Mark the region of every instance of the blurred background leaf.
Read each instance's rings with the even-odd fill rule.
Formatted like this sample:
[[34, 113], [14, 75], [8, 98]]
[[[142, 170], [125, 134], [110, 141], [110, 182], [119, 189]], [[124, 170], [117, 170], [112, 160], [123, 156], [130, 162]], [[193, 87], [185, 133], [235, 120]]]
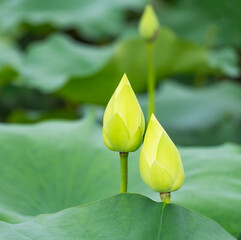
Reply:
[[[96, 47], [77, 44], [70, 39], [60, 35], [52, 36], [42, 43], [34, 44], [23, 58], [22, 64], [19, 70], [23, 85], [39, 89], [44, 92], [51, 93], [58, 91], [58, 95], [71, 101], [78, 102], [85, 102], [101, 104], [106, 104], [117, 85], [124, 72], [127, 73], [133, 87], [136, 92], [144, 91], [146, 86], [146, 47], [144, 41], [135, 36], [118, 41], [116, 44], [103, 47]], [[234, 52], [230, 51], [226, 54], [220, 53], [223, 58], [217, 57], [218, 53], [208, 52], [205, 48], [179, 39], [170, 30], [162, 28], [158, 38], [155, 44], [155, 66], [157, 74], [157, 78], [159, 81], [168, 76], [172, 76], [176, 74], [199, 74], [200, 71], [207, 75], [213, 72], [234, 76], [238, 76], [237, 59]], [[226, 61], [228, 56], [232, 61]]]
[[220, 0], [208, 1], [210, 0], [201, 0], [197, 2], [190, 0], [183, 0], [179, 1], [175, 0], [173, 1], [161, 1], [160, 12], [159, 16], [162, 23], [170, 27], [183, 37], [190, 40], [198, 43], [215, 45], [217, 46], [228, 45], [232, 45], [240, 48], [241, 31], [239, 25], [241, 18], [239, 11], [241, 4], [239, 0], [230, 1]]
[[[137, 26], [140, 16], [147, 1], [143, 0], [103, 1], [64, 1], [0, 0], [0, 48], [1, 52], [0, 59], [0, 121], [9, 122], [29, 122], [41, 121], [52, 116], [69, 119], [70, 110], [74, 113], [71, 117], [80, 118], [77, 108], [84, 108], [84, 106], [76, 106], [85, 103], [106, 104], [124, 72], [126, 72], [135, 91], [143, 93], [146, 89], [146, 46], [137, 34]], [[161, 23], [161, 30], [155, 46], [155, 66], [157, 74], [157, 80], [161, 81], [165, 78], [170, 78], [188, 85], [199, 87], [224, 79], [239, 80], [240, 73], [238, 48], [234, 34], [227, 34], [227, 30], [235, 33], [238, 25], [235, 21], [239, 18], [236, 10], [240, 3], [234, 1], [231, 5], [222, 0], [225, 11], [215, 9], [215, 4], [203, 0], [196, 4], [189, 0], [175, 1], [152, 1]], [[230, 42], [221, 43], [223, 34], [229, 38]], [[48, 98], [53, 100], [56, 104], [46, 103]], [[61, 115], [55, 113], [60, 111], [68, 113]], [[11, 97], [9, 97], [9, 89], [11, 89]]]
[[0, 87], [1, 87], [8, 84], [12, 81], [17, 77], [17, 73], [16, 71], [21, 61], [21, 55], [19, 51], [15, 45], [11, 40], [0, 35], [0, 83]]
[[147, 0], [118, 0], [114, 1], [108, 0], [86, 0], [82, 1], [72, 0], [68, 1], [62, 0], [44, 0], [40, 1], [24, 0], [1, 0], [0, 5], [0, 27], [4, 33], [21, 33], [24, 23], [25, 30], [28, 30], [34, 27], [46, 26], [47, 24], [52, 27], [67, 30], [75, 29], [87, 38], [104, 38], [109, 35], [114, 36], [124, 30], [127, 11], [140, 11], [146, 4]]
[[[227, 81], [223, 82], [203, 88], [199, 88], [193, 89], [187, 86], [183, 85], [167, 80], [161, 85], [160, 85], [156, 95], [156, 116], [167, 131], [175, 143], [183, 145], [215, 145], [230, 141], [231, 142], [241, 143], [240, 133], [241, 131], [241, 89], [238, 84], [232, 83]], [[145, 113], [147, 113], [147, 96], [141, 96], [140, 101]]]
[[[238, 83], [233, 83], [228, 81], [224, 81], [216, 84], [201, 88], [193, 88], [173, 81], [169, 79], [161, 83], [156, 93], [156, 115], [160, 122], [170, 135], [174, 142], [181, 145], [215, 145], [227, 142], [241, 143], [240, 131], [241, 129], [241, 90]], [[63, 101], [63, 100], [52, 95], [44, 95], [37, 91], [29, 90], [25, 88], [19, 88], [9, 86], [4, 88], [4, 92], [0, 90], [1, 97], [0, 102], [0, 111], [9, 117], [5, 120], [12, 123], [30, 123], [52, 119], [77, 119], [87, 114], [90, 108], [99, 110], [98, 119], [99, 124], [102, 124], [102, 120], [104, 108], [93, 105], [81, 105]], [[147, 94], [141, 94], [138, 98], [146, 116], [147, 108]]]

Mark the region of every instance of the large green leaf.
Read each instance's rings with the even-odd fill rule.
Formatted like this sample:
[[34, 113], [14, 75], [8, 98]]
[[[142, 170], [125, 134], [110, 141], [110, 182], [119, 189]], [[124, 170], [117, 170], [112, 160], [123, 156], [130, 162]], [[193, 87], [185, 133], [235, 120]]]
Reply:
[[[22, 66], [19, 70], [22, 76], [23, 83], [41, 90], [48, 93], [57, 91], [63, 97], [77, 102], [106, 103], [121, 79], [122, 75], [126, 72], [134, 88], [137, 92], [144, 91], [146, 84], [146, 49], [145, 42], [137, 36], [128, 37], [121, 40], [112, 46], [102, 47], [89, 47], [82, 44], [78, 44], [66, 37], [61, 35], [55, 35], [41, 43], [31, 46], [24, 58]], [[202, 47], [180, 40], [168, 29], [162, 28], [154, 47], [155, 59], [155, 65], [158, 79], [160, 80], [164, 77], [179, 73], [195, 73], [201, 70], [208, 71], [208, 52]]]
[[[219, 144], [227, 141], [231, 141], [241, 143], [240, 130], [241, 132], [241, 88], [239, 84], [227, 81], [207, 87], [195, 89], [169, 81], [161, 85], [156, 93], [156, 115], [165, 128], [176, 143], [184, 145], [206, 145]], [[143, 108], [147, 113], [147, 97], [144, 96], [139, 99]]]
[[108, 34], [119, 34], [123, 29], [127, 10], [138, 10], [142, 9], [147, 1], [145, 0], [118, 0], [114, 1], [108, 0], [81, 0], [83, 1], [71, 0], [67, 1], [63, 0], [44, 0], [40, 1], [24, 0], [2, 0], [0, 3], [0, 29], [5, 32], [15, 32], [17, 27], [21, 26], [22, 23], [26, 23], [34, 26], [38, 25], [47, 24], [59, 28], [74, 28], [90, 37], [97, 37]]
[[[102, 138], [101, 128], [96, 124], [92, 115], [87, 119], [75, 122], [49, 122], [29, 126], [21, 125], [4, 125], [0, 126], [0, 206], [0, 219], [9, 222], [18, 222], [43, 213], [54, 213], [66, 208], [93, 201], [118, 193], [119, 189], [119, 160], [118, 153], [109, 151], [104, 145]], [[186, 174], [186, 179], [183, 187], [177, 192], [173, 194], [173, 199], [185, 207], [192, 209], [213, 219], [235, 236], [241, 231], [241, 190], [241, 148], [234, 145], [225, 145], [220, 147], [209, 148], [180, 148]], [[159, 196], [144, 185], [139, 175], [138, 164], [139, 151], [130, 155], [130, 168], [129, 191], [142, 193], [158, 200]]]
[[206, 216], [208, 216], [214, 219], [218, 222], [230, 232], [237, 236], [241, 231], [241, 189], [240, 191], [241, 179], [240, 169], [241, 163], [241, 150], [240, 146], [225, 145], [220, 147], [210, 148], [203, 148], [199, 147], [191, 149], [185, 149], [181, 152], [183, 159], [186, 176], [186, 182], [184, 185], [182, 190], [173, 195], [173, 200], [183, 206], [194, 210]]
[[118, 240], [129, 239], [131, 240], [136, 239], [140, 240], [153, 239], [163, 239], [168, 240], [177, 239], [184, 240], [182, 239], [211, 240], [215, 239], [224, 240], [235, 239], [216, 223], [189, 210], [172, 204], [166, 205], [154, 202], [147, 198], [140, 195], [132, 194], [120, 194], [101, 201], [86, 205], [65, 210], [55, 214], [47, 215], [42, 215], [29, 221], [19, 224], [14, 224], [0, 223], [0, 238], [6, 240], [22, 240], [26, 239], [33, 240], [43, 239], [74, 240], [95, 240], [103, 239], [110, 240], [114, 239]]

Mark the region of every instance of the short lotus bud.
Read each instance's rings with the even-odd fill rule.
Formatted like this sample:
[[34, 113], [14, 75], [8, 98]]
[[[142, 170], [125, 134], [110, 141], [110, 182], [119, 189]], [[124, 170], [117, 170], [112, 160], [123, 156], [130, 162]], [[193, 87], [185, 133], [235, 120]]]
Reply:
[[141, 18], [139, 25], [139, 30], [140, 34], [145, 40], [150, 41], [154, 41], [157, 36], [159, 32], [159, 22], [157, 17], [151, 5], [147, 5]]
[[133, 90], [128, 80], [126, 75], [124, 74], [117, 88], [109, 101], [104, 114], [103, 125], [103, 137], [105, 144], [109, 149], [113, 151], [124, 152], [132, 152], [137, 150], [140, 146], [142, 142], [145, 128], [145, 122], [143, 113]]
[[176, 147], [172, 141], [158, 121], [152, 113], [152, 115], [148, 125], [140, 155], [139, 165], [140, 169], [140, 173], [143, 180], [147, 185], [155, 191], [161, 193], [167, 193], [178, 190], [182, 185], [184, 181], [184, 171], [179, 153]]

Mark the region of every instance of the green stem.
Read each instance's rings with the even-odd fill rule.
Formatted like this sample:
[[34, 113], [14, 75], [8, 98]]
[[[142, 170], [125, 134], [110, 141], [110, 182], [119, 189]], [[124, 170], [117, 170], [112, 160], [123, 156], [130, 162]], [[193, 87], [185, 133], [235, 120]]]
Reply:
[[120, 152], [120, 156], [121, 170], [121, 180], [120, 193], [123, 193], [127, 192], [128, 176], [128, 153], [122, 152]]
[[155, 110], [155, 101], [154, 103], [155, 97], [155, 75], [154, 71], [153, 54], [153, 46], [152, 42], [147, 42], [147, 76], [148, 94], [148, 121]]
[[169, 192], [165, 192], [167, 193], [160, 193], [160, 195], [162, 202], [166, 203], [167, 204], [171, 202], [170, 199], [171, 201], [171, 193]]

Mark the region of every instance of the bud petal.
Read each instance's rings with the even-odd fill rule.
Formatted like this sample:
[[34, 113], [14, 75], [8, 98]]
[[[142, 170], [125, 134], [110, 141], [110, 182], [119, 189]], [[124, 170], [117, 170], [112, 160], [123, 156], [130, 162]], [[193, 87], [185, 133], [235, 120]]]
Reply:
[[115, 151], [115, 149], [112, 145], [108, 138], [106, 130], [103, 128], [102, 131], [103, 137], [103, 141], [104, 139], [105, 144], [110, 150]]
[[120, 149], [122, 152], [126, 144], [129, 140], [130, 139], [130, 135], [126, 126], [119, 114], [115, 113], [111, 119], [110, 119], [106, 130], [108, 138], [108, 144], [110, 143], [113, 147], [115, 149]]
[[127, 149], [129, 149], [129, 152], [132, 152], [139, 148], [140, 144], [141, 145], [143, 138], [143, 133], [140, 128], [136, 131], [136, 132], [130, 139], [128, 143], [125, 147]]
[[169, 192], [178, 190], [182, 186], [184, 179], [184, 171], [179, 153], [173, 142], [159, 123], [153, 114], [149, 122], [140, 156], [140, 171], [143, 181], [151, 188], [155, 191], [162, 193], [165, 192]]
[[124, 74], [123, 78], [112, 96], [107, 106], [104, 114], [103, 125], [103, 138], [106, 145], [109, 149], [114, 151], [125, 152], [130, 152], [135, 151], [138, 149], [142, 142], [145, 126], [144, 116], [134, 92], [125, 74]]
[[[173, 178], [172, 177], [166, 169], [156, 161], [154, 161], [151, 167], [150, 178], [151, 176], [151, 188], [156, 191], [161, 192], [170, 192], [169, 190], [170, 186], [172, 186], [174, 182]], [[161, 188], [161, 191], [158, 190], [160, 190]]]
[[147, 5], [141, 18], [139, 25], [139, 30], [140, 34], [145, 40], [150, 41], [154, 40], [158, 34], [159, 30], [159, 22], [157, 17], [151, 5]]

